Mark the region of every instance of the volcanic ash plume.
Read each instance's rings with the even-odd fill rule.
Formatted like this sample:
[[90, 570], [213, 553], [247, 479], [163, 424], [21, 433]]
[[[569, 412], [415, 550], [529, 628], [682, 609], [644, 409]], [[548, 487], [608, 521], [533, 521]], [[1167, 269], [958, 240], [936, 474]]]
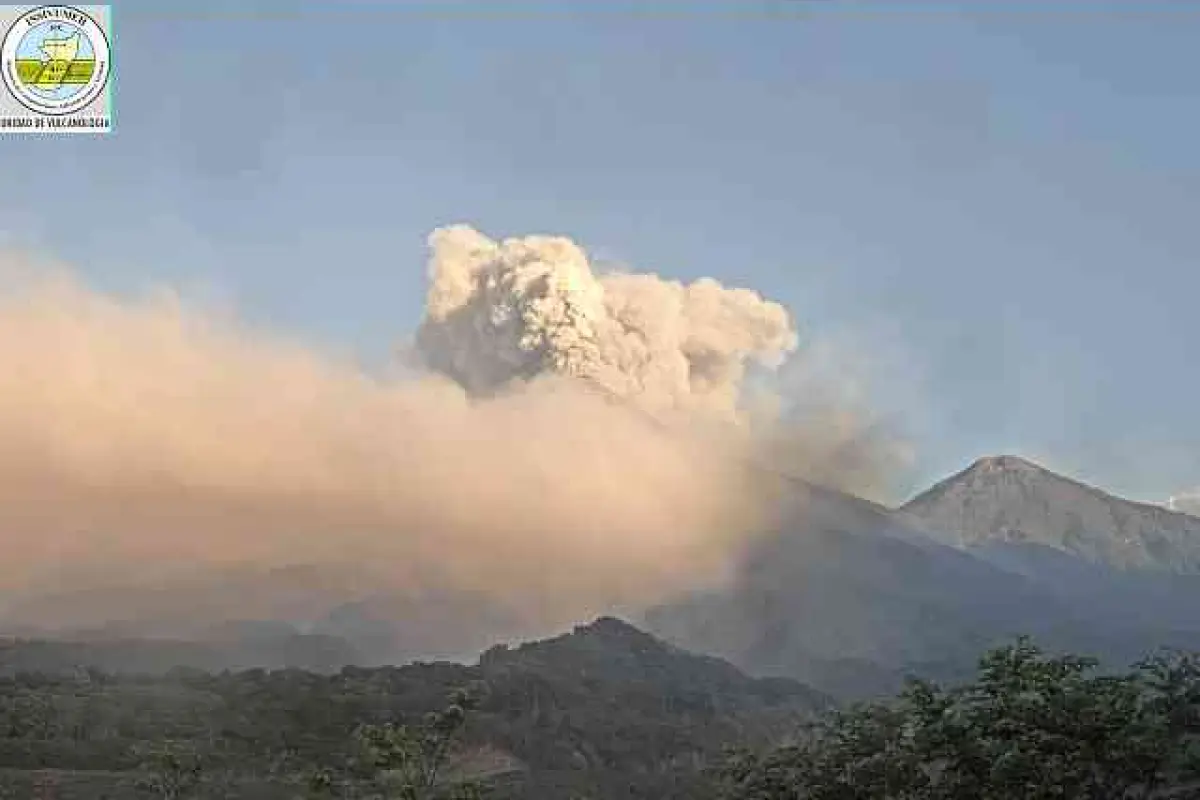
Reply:
[[651, 412], [679, 412], [735, 420], [740, 418], [741, 385], [747, 362], [777, 365], [798, 342], [786, 309], [746, 289], [726, 289], [710, 278], [684, 284], [645, 274], [594, 274], [582, 249], [566, 238], [535, 236], [494, 241], [467, 226], [454, 226], [436, 230], [431, 237], [430, 285], [425, 319], [418, 333], [417, 346], [429, 366], [453, 378], [474, 396], [487, 396], [542, 375], [555, 374], [581, 379], [597, 390]]
[[[241, 328], [231, 320], [199, 312], [168, 293], [142, 300], [117, 298], [0, 259], [0, 274], [24, 273], [0, 286], [0, 593], [136, 584], [154, 584], [153, 603], [106, 605], [99, 593], [81, 604], [25, 605], [23, 623], [95, 625], [115, 615], [248, 618], [278, 612], [269, 601], [222, 591], [197, 600], [201, 575], [303, 564], [362, 576], [363, 591], [394, 590], [419, 601], [423, 592], [468, 592], [510, 612], [534, 633], [607, 609], [645, 604], [720, 576], [744, 538], [761, 523], [757, 482], [715, 437], [692, 436], [690, 425], [655, 426], [632, 407], [733, 418], [744, 363], [779, 359], [796, 339], [783, 309], [747, 291], [727, 290], [706, 279], [686, 286], [647, 276], [593, 276], [581, 251], [567, 240], [534, 237], [497, 244], [461, 226], [434, 234], [429, 307], [417, 340], [435, 374], [397, 380], [377, 377], [312, 349]], [[613, 403], [606, 393], [637, 402]]]

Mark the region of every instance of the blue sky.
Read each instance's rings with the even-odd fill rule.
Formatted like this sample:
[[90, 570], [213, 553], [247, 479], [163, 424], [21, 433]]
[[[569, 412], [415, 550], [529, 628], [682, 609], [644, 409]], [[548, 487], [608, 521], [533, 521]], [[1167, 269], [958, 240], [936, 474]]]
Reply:
[[681, 279], [707, 275], [757, 289], [792, 308], [805, 335], [853, 353], [847, 367], [879, 412], [914, 438], [919, 456], [913, 488], [989, 452], [1020, 452], [1135, 497], [1156, 498], [1200, 482], [1197, 347], [1200, 343], [1200, 10], [1185, 3], [936, 4], [807, 2], [610, 4], [481, 3], [115, 3], [116, 134], [12, 138], [0, 143], [0, 167], [10, 188], [0, 199], [0, 238], [67, 259], [99, 287], [124, 292], [163, 282], [234, 302], [245, 319], [375, 363], [417, 322], [422, 301], [425, 236], [437, 225], [463, 221], [497, 237], [539, 232], [569, 234], [598, 256]]

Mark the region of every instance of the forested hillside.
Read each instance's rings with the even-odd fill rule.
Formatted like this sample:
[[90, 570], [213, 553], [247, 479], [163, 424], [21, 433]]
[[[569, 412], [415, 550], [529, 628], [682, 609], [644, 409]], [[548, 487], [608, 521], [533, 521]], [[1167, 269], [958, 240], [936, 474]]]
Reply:
[[354, 755], [355, 732], [361, 725], [414, 724], [443, 706], [453, 691], [467, 686], [480, 700], [451, 759], [451, 775], [480, 777], [489, 797], [700, 797], [706, 791], [699, 776], [729, 745], [771, 741], [829, 703], [824, 696], [790, 680], [753, 680], [723, 661], [679, 651], [617, 620], [606, 617], [558, 638], [513, 648], [493, 647], [474, 666], [440, 663], [371, 669], [351, 668], [325, 675], [295, 669], [211, 673], [179, 668], [163, 676], [114, 675], [62, 664], [56, 674], [18, 674], [0, 680], [0, 764], [15, 797], [27, 797], [36, 771], [51, 770], [60, 784], [58, 798], [79, 797], [155, 797], [137, 782], [151, 780], [167, 758], [199, 766], [207, 797], [296, 797], [317, 770], [343, 771]]

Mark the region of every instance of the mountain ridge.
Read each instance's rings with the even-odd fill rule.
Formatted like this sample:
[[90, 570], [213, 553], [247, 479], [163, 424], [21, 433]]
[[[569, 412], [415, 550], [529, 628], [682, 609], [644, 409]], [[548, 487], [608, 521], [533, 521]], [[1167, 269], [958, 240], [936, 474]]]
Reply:
[[899, 511], [926, 498], [974, 471], [990, 467], [1005, 469], [1013, 468], [1031, 470], [1066, 483], [1072, 484], [1078, 488], [1148, 511], [1155, 512], [1159, 511], [1199, 521], [1200, 517], [1192, 513], [1167, 506], [1148, 502], [1133, 500], [1082, 480], [1046, 467], [1029, 458], [1013, 454], [998, 454], [994, 455], [981, 456], [959, 471], [951, 474], [919, 492], [894, 510]]
[[999, 541], [1013, 543], [1030, 542], [1054, 547], [1093, 562], [1119, 567], [1189, 573], [1200, 573], [1200, 518], [1161, 506], [1129, 500], [1073, 478], [1054, 472], [1018, 455], [985, 456], [912, 498], [893, 512], [898, 521], [918, 527], [944, 543], [969, 548]]
[[[1000, 495], [1013, 506], [1014, 521], [1023, 523], [1020, 505], [1031, 503], [1036, 515], [1070, 523], [1073, 503], [1099, 502], [1120, 520], [1131, 518], [1195, 527], [1200, 545], [1200, 520], [1139, 504], [1130, 504], [1016, 456], [988, 456], [933, 486], [899, 509], [885, 509], [836, 492], [797, 485], [793, 512], [772, 535], [756, 541], [737, 564], [735, 578], [721, 589], [679, 598], [646, 612], [650, 631], [693, 651], [718, 653], [752, 674], [785, 674], [843, 698], [895, 692], [906, 675], [952, 680], [967, 673], [981, 650], [1027, 633], [1050, 649], [1090, 653], [1112, 663], [1127, 663], [1160, 646], [1194, 649], [1200, 642], [1200, 619], [1187, 611], [1200, 605], [1200, 575], [1189, 571], [1190, 562], [1165, 560], [1155, 569], [1139, 569], [1136, 561], [1094, 557], [1062, 547], [1068, 525], [1038, 540], [1006, 541], [986, 515], [975, 521], [978, 544], [924, 518], [922, 505], [944, 503], [981, 472], [1001, 486], [1014, 476], [1035, 494], [1032, 502], [1018, 491]], [[1101, 535], [1121, 536], [1119, 525]], [[981, 497], [990, 502], [991, 483]], [[1052, 491], [1039, 494], [1043, 481]]]

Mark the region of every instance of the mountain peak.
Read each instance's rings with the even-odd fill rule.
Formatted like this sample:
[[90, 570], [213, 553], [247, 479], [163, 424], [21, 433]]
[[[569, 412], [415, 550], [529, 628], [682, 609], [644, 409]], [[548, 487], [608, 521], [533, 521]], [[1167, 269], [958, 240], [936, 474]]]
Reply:
[[629, 623], [613, 616], [601, 616], [589, 624], [576, 626], [573, 632], [579, 636], [593, 636], [608, 639], [640, 640], [654, 638]]
[[513, 648], [501, 645], [492, 648], [483, 655], [483, 660], [490, 663], [548, 659], [555, 662], [563, 660], [606, 662], [631, 658], [637, 660], [652, 654], [668, 654], [675, 650], [670, 645], [620, 619], [610, 616], [603, 616], [588, 624], [575, 626], [572, 632], [537, 641], [527, 642]]
[[1200, 520], [1160, 507], [1128, 501], [1053, 472], [1014, 454], [984, 457], [911, 500], [896, 513], [902, 520], [919, 526], [943, 541], [963, 548], [992, 544], [1033, 544], [1052, 547], [1097, 562], [1123, 568], [1151, 568], [1179, 572], [1200, 572]]
[[1041, 478], [1066, 480], [1024, 457], [1008, 454], [981, 456], [965, 468], [940, 481], [908, 501], [900, 510], [902, 516], [919, 521], [923, 520], [922, 511], [949, 494], [960, 493], [967, 487], [974, 489], [987, 486], [997, 480], [1010, 480], [1021, 479], [1029, 481]]
[[1036, 472], [1049, 473], [1046, 469], [1020, 456], [1005, 454], [982, 457], [976, 460], [966, 471], [976, 473], [1017, 472], [1029, 473]]
[[499, 644], [481, 655], [480, 666], [487, 670], [524, 669], [549, 678], [567, 676], [575, 680], [584, 675], [593, 687], [621, 685], [626, 692], [632, 687], [660, 695], [703, 697], [705, 703], [743, 702], [736, 697], [742, 694], [771, 705], [789, 697], [820, 706], [828, 699], [808, 686], [789, 680], [751, 678], [726, 660], [684, 650], [615, 617], [603, 616], [588, 624], [576, 626], [572, 632], [539, 641], [527, 642], [514, 648]]

